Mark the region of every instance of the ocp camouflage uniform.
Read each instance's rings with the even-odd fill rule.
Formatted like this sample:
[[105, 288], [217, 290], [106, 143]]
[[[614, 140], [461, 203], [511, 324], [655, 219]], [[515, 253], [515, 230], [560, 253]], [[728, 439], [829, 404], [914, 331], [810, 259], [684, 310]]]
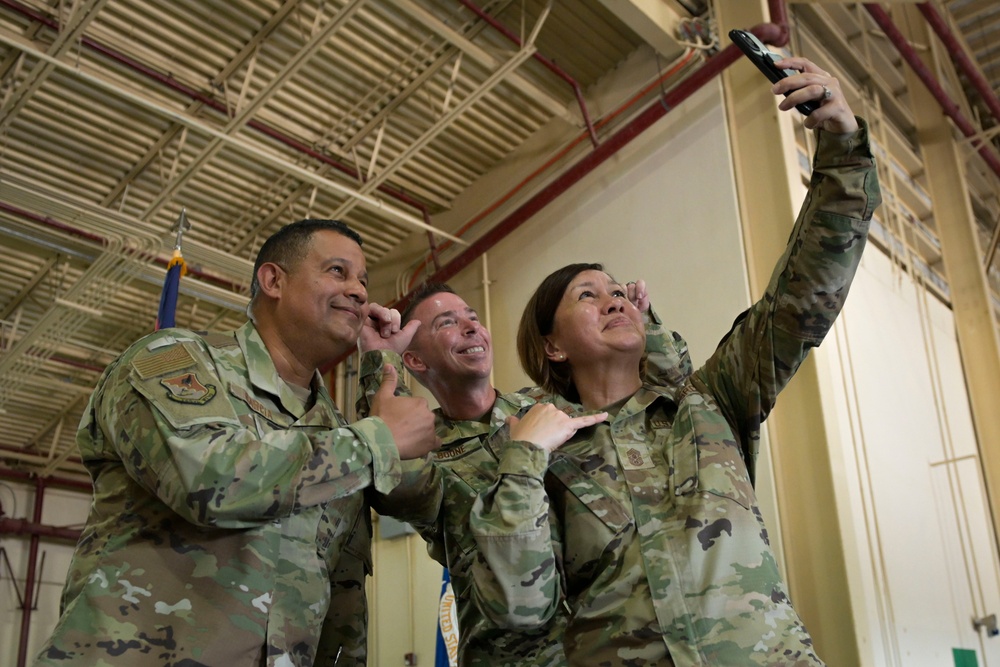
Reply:
[[[94, 497], [88, 521], [72, 561], [62, 601], [63, 615], [35, 664], [42, 665], [212, 666], [283, 667], [331, 664], [339, 652], [341, 665], [365, 665], [366, 619], [363, 576], [370, 571], [370, 517], [362, 492], [369, 485], [388, 493], [399, 480], [401, 467], [391, 432], [379, 417], [346, 425], [317, 373], [306, 403], [280, 377], [255, 327], [250, 322], [232, 333], [202, 335], [180, 329], [166, 329], [141, 339], [108, 367], [95, 389], [76, 436], [82, 457], [94, 481]], [[323, 649], [316, 655], [321, 627], [324, 633]]]
[[[571, 611], [564, 647], [571, 665], [822, 666], [782, 584], [752, 486], [761, 425], [778, 395], [812, 348], [821, 342], [841, 309], [864, 248], [869, 222], [881, 197], [865, 124], [857, 133], [841, 136], [820, 132], [809, 193], [764, 297], [743, 314], [706, 364], [692, 374], [685, 344], [677, 336], [675, 367], [610, 409], [609, 421], [583, 431], [554, 453], [546, 483], [559, 524], [556, 542], [540, 538], [538, 529], [553, 513], [514, 518], [501, 510], [520, 479], [541, 480], [546, 468], [538, 466], [527, 475], [498, 482], [503, 494], [487, 493], [469, 521], [481, 553], [472, 576], [484, 610], [497, 624], [517, 628], [559, 612], [563, 596]], [[546, 579], [542, 572], [511, 569], [510, 553], [521, 549], [532, 554], [519, 560], [550, 563], [562, 573], [560, 594], [539, 589], [532, 600], [530, 585]], [[554, 402], [573, 415], [583, 409], [560, 398]], [[511, 590], [516, 590], [519, 604], [511, 604]]]
[[[458, 610], [459, 630], [459, 664], [463, 667], [559, 667], [567, 664], [562, 644], [566, 626], [566, 614], [520, 608], [523, 621], [518, 628], [502, 629], [483, 615], [472, 597], [475, 592], [471, 569], [477, 557], [476, 543], [469, 526], [469, 517], [480, 497], [490, 490], [505, 489], [507, 482], [516, 479], [501, 511], [521, 517], [535, 517], [549, 510], [549, 498], [541, 481], [525, 475], [525, 471], [547, 469], [550, 453], [525, 441], [510, 441], [506, 419], [511, 416], [523, 416], [538, 399], [548, 399], [534, 387], [515, 393], [499, 394], [488, 416], [481, 420], [449, 420], [437, 408], [437, 432], [443, 446], [422, 461], [404, 461], [402, 481], [388, 497], [369, 492], [372, 506], [378, 511], [410, 522], [427, 542], [430, 555], [449, 570]], [[368, 414], [369, 402], [380, 385], [384, 365], [393, 364], [400, 378], [404, 369], [399, 355], [390, 351], [371, 351], [362, 355], [357, 410], [358, 416]], [[649, 374], [674, 373], [676, 353], [672, 333], [663, 329], [651, 308], [646, 319]], [[547, 561], [531, 562], [537, 554], [517, 549], [520, 543], [510, 542], [514, 548], [505, 555], [518, 571], [533, 571], [545, 577], [531, 582], [530, 595], [559, 596], [558, 574]], [[532, 529], [536, 538], [550, 541], [550, 522], [546, 521]], [[580, 473], [563, 469], [569, 479]], [[409, 393], [403, 384], [399, 391]]]
[[[516, 393], [499, 394], [486, 420], [448, 421], [437, 408], [437, 432], [443, 446], [424, 460], [403, 462], [404, 475], [401, 482], [391, 495], [370, 501], [377, 511], [409, 521], [427, 542], [429, 555], [448, 568], [456, 600], [459, 630], [459, 664], [463, 667], [514, 667], [521, 665], [556, 667], [566, 664], [561, 642], [566, 620], [562, 615], [542, 620], [531, 630], [516, 632], [498, 628], [484, 618], [471, 599], [470, 566], [476, 555], [476, 543], [468, 528], [468, 516], [477, 497], [494, 483], [501, 472], [513, 472], [508, 462], [518, 455], [538, 460], [544, 468], [549, 453], [526, 442], [509, 441], [506, 418], [521, 415], [534, 404], [534, 400]], [[367, 414], [369, 402], [380, 384], [384, 364], [392, 363], [402, 378], [403, 367], [400, 356], [392, 351], [370, 351], [362, 355], [357, 406], [359, 415]], [[548, 502], [542, 483], [519, 485], [524, 494], [517, 498], [517, 507], [524, 506], [533, 514], [547, 510]], [[549, 581], [554, 595], [558, 584], [554, 575]], [[549, 527], [541, 527], [547, 540]]]

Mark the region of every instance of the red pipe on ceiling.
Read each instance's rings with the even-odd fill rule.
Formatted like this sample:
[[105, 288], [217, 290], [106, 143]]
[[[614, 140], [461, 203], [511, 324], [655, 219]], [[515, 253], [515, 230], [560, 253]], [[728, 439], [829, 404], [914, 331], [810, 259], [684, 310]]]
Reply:
[[[90, 493], [92, 490], [92, 484], [88, 481], [83, 481], [66, 478], [52, 477], [46, 477], [46, 488], [60, 488]], [[29, 483], [33, 483], [37, 478], [36, 474], [23, 471], [0, 467], [0, 479], [18, 482]]]
[[29, 536], [37, 536], [41, 538], [49, 538], [76, 542], [82, 534], [82, 530], [63, 527], [51, 526], [28, 521], [24, 519], [16, 519], [0, 518], [0, 535]]
[[1000, 123], [1000, 102], [988, 81], [968, 54], [945, 20], [931, 3], [924, 2], [916, 4], [917, 8], [945, 46], [953, 61], [966, 76], [978, 92], [996, 120]]
[[945, 114], [951, 118], [963, 135], [970, 139], [972, 144], [987, 165], [1000, 177], [1000, 158], [980, 137], [981, 133], [963, 115], [957, 105], [943, 88], [909, 42], [896, 26], [889, 15], [880, 5], [865, 3], [865, 8], [932, 95], [938, 102]]

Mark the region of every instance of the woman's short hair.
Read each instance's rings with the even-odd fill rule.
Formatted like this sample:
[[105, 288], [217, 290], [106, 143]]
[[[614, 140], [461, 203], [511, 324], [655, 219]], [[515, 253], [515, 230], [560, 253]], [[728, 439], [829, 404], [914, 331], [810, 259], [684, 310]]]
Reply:
[[548, 393], [558, 394], [571, 401], [577, 402], [581, 399], [572, 379], [569, 362], [556, 362], [549, 359], [545, 351], [545, 337], [552, 333], [556, 310], [568, 286], [579, 273], [590, 270], [604, 271], [603, 265], [598, 263], [575, 263], [560, 268], [545, 278], [528, 301], [520, 321], [517, 336], [517, 349], [521, 365], [530, 378]]

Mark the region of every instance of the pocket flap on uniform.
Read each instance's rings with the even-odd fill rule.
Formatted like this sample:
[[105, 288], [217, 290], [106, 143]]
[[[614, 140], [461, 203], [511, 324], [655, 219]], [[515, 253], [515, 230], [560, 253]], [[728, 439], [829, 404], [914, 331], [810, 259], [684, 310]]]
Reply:
[[672, 428], [667, 437], [667, 441], [670, 451], [665, 453], [670, 464], [670, 470], [674, 494], [678, 496], [691, 494], [698, 490], [698, 455], [697, 438], [692, 418], [690, 405], [687, 400], [682, 400], [678, 408]]
[[609, 495], [606, 490], [564, 455], [555, 455], [547, 469], [556, 479], [600, 520], [616, 533], [623, 531], [634, 522], [618, 500]]
[[691, 393], [684, 397], [679, 406], [675, 423], [668, 440], [670, 450], [667, 454], [670, 463], [675, 496], [692, 494], [700, 491], [732, 500], [747, 509], [754, 503], [754, 496], [740, 448], [730, 427], [709, 396]]

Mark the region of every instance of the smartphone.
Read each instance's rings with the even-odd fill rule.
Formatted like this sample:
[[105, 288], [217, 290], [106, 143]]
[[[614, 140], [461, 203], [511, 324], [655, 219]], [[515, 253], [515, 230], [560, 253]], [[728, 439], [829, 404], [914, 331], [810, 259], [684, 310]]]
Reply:
[[[800, 73], [796, 70], [779, 68], [773, 63], [783, 57], [771, 51], [753, 34], [744, 30], [734, 29], [729, 32], [730, 38], [755, 65], [773, 84], [784, 78]], [[820, 102], [816, 100], [810, 100], [795, 106], [802, 114], [809, 115], [820, 106]]]

